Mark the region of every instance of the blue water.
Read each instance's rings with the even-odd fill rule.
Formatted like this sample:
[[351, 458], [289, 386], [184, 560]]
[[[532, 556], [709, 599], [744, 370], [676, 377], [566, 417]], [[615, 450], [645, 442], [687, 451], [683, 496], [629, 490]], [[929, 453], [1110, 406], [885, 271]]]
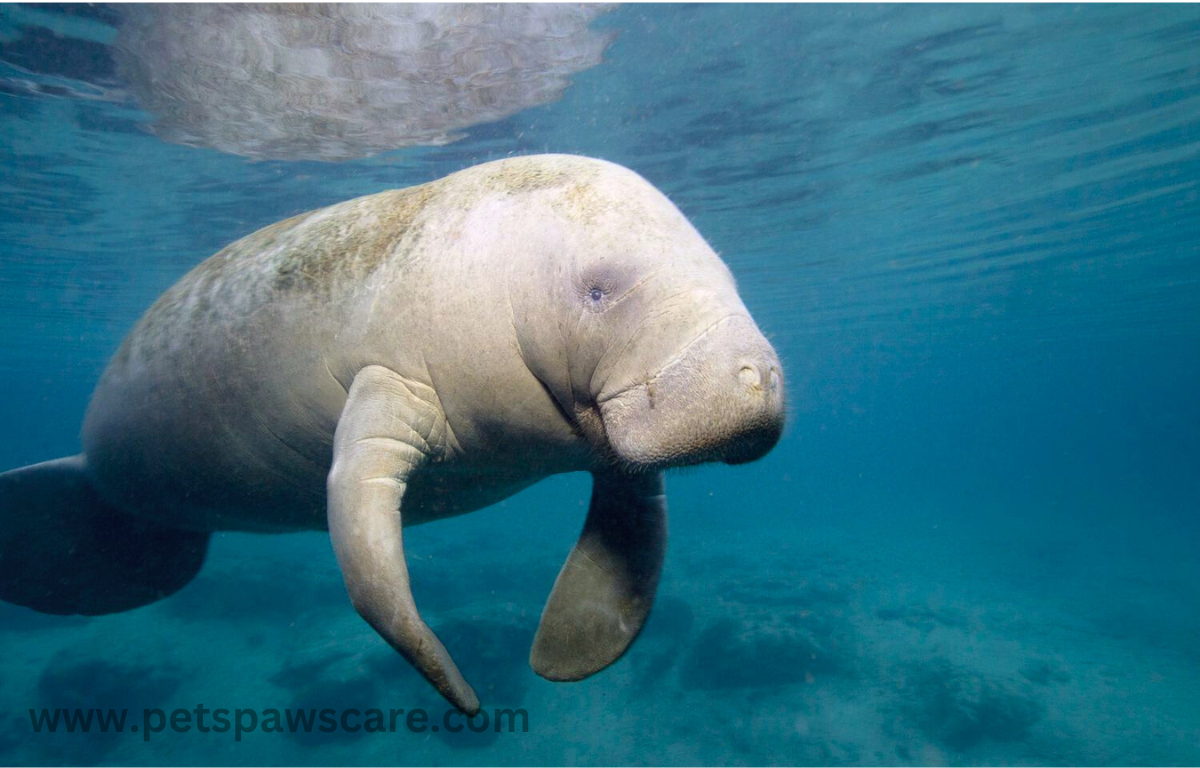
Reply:
[[490, 509], [405, 534], [418, 602], [485, 702], [527, 709], [530, 732], [450, 736], [444, 732], [367, 734], [189, 733], [33, 733], [27, 710], [40, 707], [128, 707], [138, 723], [145, 708], [421, 707], [440, 714], [444, 704], [352, 611], [326, 536], [218, 535], [200, 578], [176, 596], [134, 612], [90, 619], [51, 617], [0, 604], [0, 763], [199, 764], [1194, 764], [1200, 761], [1200, 57], [1200, 7], [1193, 5], [674, 5], [619, 6], [591, 22], [608, 43], [601, 64], [573, 73], [562, 97], [462, 131], [462, 139], [341, 162], [255, 158], [159, 139], [114, 64], [120, 8], [3, 6], [0, 19], [0, 470], [75, 453], [89, 393], [125, 332], [161, 291], [219, 247], [272, 221], [350, 197], [422, 182], [491, 158], [548, 151], [597, 156], [632, 167], [672, 198], [734, 270], [745, 303], [781, 353], [790, 409], [785, 438], [766, 459], [744, 467], [704, 467], [668, 477], [672, 539], [657, 608], [645, 633], [621, 662], [582, 684], [548, 684], [526, 665], [540, 609], [586, 512], [587, 477], [557, 477]]

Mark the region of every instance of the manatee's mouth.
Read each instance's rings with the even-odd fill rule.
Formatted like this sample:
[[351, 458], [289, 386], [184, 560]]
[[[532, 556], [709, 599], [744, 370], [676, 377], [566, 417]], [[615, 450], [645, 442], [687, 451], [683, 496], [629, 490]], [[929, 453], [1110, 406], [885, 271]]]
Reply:
[[[652, 387], [655, 381], [665, 374], [673, 367], [677, 365], [687, 356], [688, 352], [723, 323], [734, 318], [743, 317], [750, 320], [747, 316], [737, 313], [731, 313], [721, 317], [709, 325], [674, 355], [665, 362], [659, 370], [643, 380], [631, 383], [613, 392], [603, 394], [596, 399], [596, 406], [602, 406], [607, 402], [626, 395], [640, 387]], [[623, 354], [629, 354], [628, 350]]]
[[634, 468], [660, 469], [720, 461], [737, 465], [761, 458], [779, 441], [783, 425], [783, 391], [778, 357], [750, 318], [743, 314], [730, 314], [716, 320], [669, 359], [656, 373], [620, 387], [598, 399], [594, 409], [604, 442], [621, 463]]
[[[627, 417], [610, 414], [606, 419], [604, 409], [596, 407], [593, 412], [603, 438], [606, 454], [630, 471], [643, 471], [681, 468], [717, 462], [735, 466], [754, 462], [764, 457], [781, 439], [783, 431], [782, 406], [776, 410], [769, 407], [732, 428], [715, 420], [697, 424], [699, 429], [687, 430], [687, 434], [672, 434], [667, 430], [652, 434], [622, 435]], [[611, 398], [609, 402], [620, 402], [621, 398], [644, 398], [649, 402], [656, 397], [649, 394], [647, 384], [634, 386]], [[644, 418], [635, 418], [647, 427], [653, 427], [654, 417], [643, 413]], [[661, 410], [652, 404], [650, 410]]]

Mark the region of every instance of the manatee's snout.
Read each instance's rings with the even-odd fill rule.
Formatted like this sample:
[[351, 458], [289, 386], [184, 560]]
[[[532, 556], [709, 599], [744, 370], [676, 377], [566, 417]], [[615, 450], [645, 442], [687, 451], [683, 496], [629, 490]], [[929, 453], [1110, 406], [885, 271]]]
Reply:
[[722, 449], [720, 459], [729, 464], [742, 464], [762, 458], [775, 446], [782, 434], [784, 416], [782, 375], [780, 365], [772, 349], [770, 355], [742, 358], [737, 369], [737, 378], [749, 417], [746, 421], [746, 429]]
[[737, 465], [761, 458], [773, 448], [782, 434], [784, 419], [783, 376], [777, 354], [748, 316], [737, 314], [718, 321], [686, 345], [675, 357], [647, 380], [618, 393], [599, 403], [610, 446], [621, 459], [639, 467], [668, 467], [718, 461]]

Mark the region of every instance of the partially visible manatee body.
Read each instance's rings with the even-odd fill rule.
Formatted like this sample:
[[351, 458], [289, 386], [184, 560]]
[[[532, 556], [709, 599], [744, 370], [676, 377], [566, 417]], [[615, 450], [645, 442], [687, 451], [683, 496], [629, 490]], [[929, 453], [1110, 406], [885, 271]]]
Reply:
[[276, 223], [233, 243], [189, 272], [148, 310], [119, 348], [94, 393], [82, 432], [83, 454], [0, 474], [0, 599], [57, 615], [125, 611], [162, 599], [189, 583], [203, 563], [211, 531], [329, 531], [351, 600], [363, 617], [458, 709], [473, 714], [479, 700], [414, 606], [403, 549], [401, 528], [481, 509], [557, 472], [590, 471], [595, 483], [584, 530], [552, 588], [533, 646], [530, 664], [548, 680], [582, 680], [622, 656], [647, 620], [663, 560], [666, 530], [663, 470], [712, 461], [743, 463], [767, 454], [781, 436], [784, 410], [780, 362], [738, 296], [730, 271], [670, 201], [638, 175], [611, 162], [547, 154], [478, 165], [425, 185], [358, 198]]

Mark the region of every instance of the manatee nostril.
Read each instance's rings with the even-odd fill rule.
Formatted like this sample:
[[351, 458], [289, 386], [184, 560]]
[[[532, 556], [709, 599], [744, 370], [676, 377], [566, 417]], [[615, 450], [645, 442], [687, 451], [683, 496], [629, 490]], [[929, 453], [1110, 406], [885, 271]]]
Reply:
[[761, 386], [762, 380], [759, 371], [753, 365], [744, 365], [740, 370], [738, 374], [739, 379], [746, 387], [756, 388]]

